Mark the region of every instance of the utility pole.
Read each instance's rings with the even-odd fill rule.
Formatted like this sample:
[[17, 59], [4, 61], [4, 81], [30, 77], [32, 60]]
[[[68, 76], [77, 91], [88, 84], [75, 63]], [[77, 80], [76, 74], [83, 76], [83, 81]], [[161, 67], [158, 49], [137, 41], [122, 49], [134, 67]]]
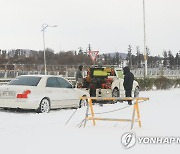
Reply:
[[145, 18], [145, 0], [143, 0], [143, 15], [144, 29], [144, 77], [148, 76], [147, 75], [147, 57], [146, 44], [146, 31]]
[[91, 47], [89, 43], [88, 46], [88, 51], [91, 51]]
[[131, 53], [132, 49], [131, 45], [129, 45], [128, 49], [128, 53], [129, 65], [132, 70], [132, 51]]

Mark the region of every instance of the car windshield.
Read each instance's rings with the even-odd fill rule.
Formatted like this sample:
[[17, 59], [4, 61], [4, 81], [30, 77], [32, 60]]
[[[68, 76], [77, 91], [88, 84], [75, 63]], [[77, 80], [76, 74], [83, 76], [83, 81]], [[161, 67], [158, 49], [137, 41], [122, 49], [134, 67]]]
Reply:
[[123, 72], [120, 70], [116, 70], [117, 74], [117, 77], [123, 79]]
[[31, 76], [22, 76], [18, 77], [15, 79], [9, 82], [8, 85], [17, 85], [32, 86], [37, 86], [39, 82], [41, 79], [41, 77]]

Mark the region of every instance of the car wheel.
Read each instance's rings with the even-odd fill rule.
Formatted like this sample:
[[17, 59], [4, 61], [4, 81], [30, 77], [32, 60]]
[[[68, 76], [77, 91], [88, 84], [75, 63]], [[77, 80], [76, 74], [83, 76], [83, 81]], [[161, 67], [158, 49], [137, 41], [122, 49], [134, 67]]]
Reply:
[[79, 104], [79, 108], [84, 107], [82, 106], [87, 106], [87, 100], [85, 99], [81, 100], [80, 100]]
[[119, 89], [118, 88], [114, 88], [112, 93], [112, 97], [119, 97]]
[[48, 113], [50, 110], [50, 101], [46, 98], [42, 99], [42, 100], [39, 107], [38, 111], [41, 113]]
[[134, 91], [134, 97], [139, 97], [139, 87], [136, 87]]
[[[112, 93], [112, 97], [119, 97], [121, 95], [119, 93], [119, 89], [118, 88], [114, 88]], [[114, 100], [110, 102], [113, 103], [113, 104], [119, 102], [117, 100]]]

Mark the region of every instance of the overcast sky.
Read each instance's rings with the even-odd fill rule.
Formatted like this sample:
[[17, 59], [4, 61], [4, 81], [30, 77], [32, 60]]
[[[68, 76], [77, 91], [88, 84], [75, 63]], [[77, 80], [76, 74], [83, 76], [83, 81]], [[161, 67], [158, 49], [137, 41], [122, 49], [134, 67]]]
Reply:
[[[126, 53], [129, 44], [132, 45], [132, 52], [136, 54], [136, 46], [140, 46], [140, 51], [143, 52], [143, 0], [0, 0], [1, 9], [0, 10], [0, 49], [15, 49], [17, 48], [24, 49], [43, 50], [43, 42], [41, 28], [44, 23], [51, 25], [58, 25], [58, 28], [47, 28], [45, 34], [46, 46], [58, 52], [61, 50], [77, 50], [80, 46], [85, 50], [90, 42], [93, 50], [98, 50], [102, 53], [113, 52], [117, 51]], [[145, 0], [146, 4], [146, 22], [147, 44], [151, 51], [151, 55], [162, 55], [162, 50], [171, 50], [174, 54], [180, 50], [180, 0]]]

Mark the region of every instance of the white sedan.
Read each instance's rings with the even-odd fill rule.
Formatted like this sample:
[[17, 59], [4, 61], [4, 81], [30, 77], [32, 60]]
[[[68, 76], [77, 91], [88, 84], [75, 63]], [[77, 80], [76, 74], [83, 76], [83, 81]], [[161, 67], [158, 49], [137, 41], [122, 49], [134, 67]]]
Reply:
[[49, 112], [51, 108], [52, 109], [58, 108], [81, 107], [83, 101], [80, 100], [80, 97], [85, 96], [89, 96], [89, 93], [73, 87], [67, 80], [63, 78], [58, 76], [42, 75], [22, 75], [13, 80], [6, 85], [2, 86], [0, 86], [0, 108], [15, 108], [30, 109], [34, 109], [38, 111], [39, 112]]

